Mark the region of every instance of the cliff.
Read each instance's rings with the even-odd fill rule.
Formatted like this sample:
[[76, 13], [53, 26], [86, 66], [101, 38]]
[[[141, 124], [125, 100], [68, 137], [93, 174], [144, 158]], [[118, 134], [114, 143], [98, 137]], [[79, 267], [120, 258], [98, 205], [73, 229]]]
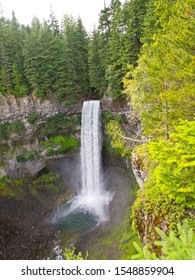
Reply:
[[55, 99], [49, 99], [41, 100], [37, 98], [34, 94], [31, 94], [27, 96], [17, 98], [12, 95], [8, 95], [4, 96], [5, 95], [0, 94], [0, 122], [9, 122], [20, 119], [24, 119], [28, 118], [28, 116], [35, 113], [39, 115], [39, 117], [43, 118], [48, 116], [52, 116], [60, 113], [65, 114], [75, 113], [80, 112], [80, 111], [82, 100], [78, 100], [77, 104], [74, 104], [74, 106], [70, 106], [65, 103], [59, 101]]

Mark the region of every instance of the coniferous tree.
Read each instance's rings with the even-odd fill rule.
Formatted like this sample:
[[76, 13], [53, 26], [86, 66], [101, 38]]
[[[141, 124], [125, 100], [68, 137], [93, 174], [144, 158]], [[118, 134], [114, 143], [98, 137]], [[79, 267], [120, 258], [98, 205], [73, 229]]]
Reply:
[[157, 1], [155, 0], [149, 0], [146, 5], [146, 14], [144, 19], [143, 30], [143, 34], [140, 40], [143, 44], [148, 43], [148, 44], [151, 43], [155, 35], [161, 27], [159, 19], [160, 19], [160, 15], [155, 12], [156, 8]]
[[[163, 15], [161, 20], [163, 27], [158, 33], [154, 42], [149, 46], [145, 46], [139, 59], [138, 66], [133, 73], [134, 80], [126, 80], [127, 90], [130, 94], [134, 109], [139, 111], [140, 117], [145, 130], [145, 134], [155, 137], [163, 136], [169, 138], [169, 132], [173, 130], [173, 126], [178, 123], [179, 118], [185, 118], [190, 119], [194, 113], [195, 103], [194, 80], [194, 54], [193, 49], [194, 35], [193, 31], [195, 23], [192, 11], [192, 1], [180, 0], [169, 6], [169, 10]], [[164, 18], [169, 18], [168, 23]]]
[[65, 50], [65, 58], [66, 62], [65, 67], [65, 73], [66, 77], [65, 82], [65, 89], [67, 96], [72, 96], [72, 98], [74, 98], [78, 92], [79, 88], [79, 87], [77, 83], [76, 60], [75, 62], [76, 57], [75, 42], [75, 35], [76, 23], [73, 17], [68, 16], [64, 16], [63, 23], [63, 39]]
[[124, 39], [124, 54], [123, 54], [126, 59], [125, 63], [127, 64], [131, 64], [135, 66], [136, 66], [138, 58], [142, 44], [141, 39], [143, 34], [144, 26], [144, 21], [146, 13], [147, 5], [147, 3], [151, 0], [132, 0], [127, 2], [126, 2], [124, 6], [124, 16], [126, 25], [126, 29]]
[[89, 41], [89, 56], [88, 60], [89, 64], [89, 71], [90, 83], [93, 91], [97, 94], [101, 96], [102, 96], [106, 89], [105, 72], [104, 66], [101, 57], [102, 37], [99, 31], [98, 30], [94, 30], [92, 35]]
[[124, 29], [123, 22], [123, 14], [121, 2], [118, 0], [114, 0], [116, 1], [111, 1], [111, 28], [109, 44], [110, 56], [110, 64], [107, 68], [106, 73], [106, 77], [108, 81], [108, 95], [112, 97], [114, 99], [120, 98], [122, 94], [122, 88], [123, 90], [122, 81], [123, 74], [122, 55], [122, 41]]
[[101, 12], [99, 17], [99, 21], [98, 30], [100, 37], [99, 41], [100, 41], [99, 51], [99, 55], [101, 63], [102, 75], [102, 79], [104, 79], [104, 84], [106, 89], [108, 86], [108, 82], [105, 77], [107, 68], [110, 64], [110, 45], [109, 45], [111, 30], [111, 12], [110, 7], [106, 7], [106, 5], [104, 5], [104, 9]]
[[88, 35], [83, 25], [81, 18], [79, 18], [76, 24], [75, 33], [75, 44], [76, 50], [75, 48], [76, 53], [75, 62], [75, 66], [77, 78], [77, 83], [82, 94], [88, 94], [90, 90], [89, 78], [88, 61], [88, 46], [89, 42]]
[[9, 55], [9, 50], [7, 46], [7, 41], [8, 37], [7, 30], [7, 26], [9, 25], [9, 21], [8, 21], [2, 16], [1, 15], [0, 22], [0, 67], [0, 92], [3, 94], [11, 94], [12, 92], [12, 79], [11, 75], [12, 71], [12, 63], [11, 58]]
[[38, 80], [41, 78], [40, 67], [41, 67], [40, 63], [39, 58], [41, 51], [41, 26], [40, 21], [36, 18], [35, 17], [32, 21], [32, 26], [28, 33], [26, 35], [24, 43], [24, 49], [23, 51], [24, 55], [24, 59], [25, 73], [31, 86], [38, 96], [42, 96], [45, 94], [42, 94], [41, 89], [41, 81]]

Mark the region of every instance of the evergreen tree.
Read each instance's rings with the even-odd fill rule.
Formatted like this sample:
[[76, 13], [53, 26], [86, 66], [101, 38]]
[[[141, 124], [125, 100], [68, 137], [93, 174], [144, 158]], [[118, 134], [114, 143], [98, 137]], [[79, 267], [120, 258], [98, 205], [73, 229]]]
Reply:
[[[170, 6], [168, 11], [163, 16], [161, 22], [165, 25], [159, 31], [154, 42], [149, 46], [145, 46], [138, 62], [138, 66], [133, 73], [134, 80], [126, 80], [127, 92], [130, 94], [132, 103], [135, 110], [138, 110], [144, 129], [146, 135], [156, 137], [164, 137], [169, 138], [169, 134], [173, 129], [174, 124], [178, 123], [179, 118], [185, 118], [189, 119], [194, 115], [195, 102], [194, 79], [194, 47], [193, 45], [195, 40], [193, 31], [195, 26], [194, 14], [186, 11], [192, 11], [192, 1], [179, 0]], [[163, 19], [169, 17], [168, 23]]]
[[16, 64], [13, 64], [12, 74], [13, 82], [13, 93], [16, 97], [23, 96], [27, 95], [29, 93], [29, 89], [27, 85], [24, 83], [23, 82], [22, 76], [18, 70], [17, 71], [17, 67]]
[[51, 9], [49, 17], [48, 24], [50, 28], [54, 34], [55, 35], [59, 35], [60, 33], [58, 20], [57, 20], [55, 15], [52, 9]]
[[7, 46], [7, 40], [8, 36], [7, 31], [7, 27], [9, 23], [3, 16], [1, 16], [0, 21], [0, 92], [3, 94], [11, 94], [12, 92], [12, 79], [11, 75], [12, 69], [12, 63], [11, 59], [9, 55], [9, 50]]
[[77, 77], [77, 83], [79, 86], [81, 93], [86, 95], [89, 94], [90, 90], [89, 78], [88, 59], [88, 48], [89, 40], [88, 35], [83, 25], [81, 18], [79, 18], [76, 25], [75, 34], [75, 41], [76, 51], [75, 66]]
[[105, 71], [102, 59], [101, 58], [102, 37], [98, 30], [94, 30], [89, 42], [89, 56], [88, 60], [89, 64], [89, 71], [90, 83], [92, 87], [92, 90], [99, 95], [102, 96], [103, 94], [106, 90]]
[[78, 92], [79, 88], [78, 84], [77, 83], [76, 60], [75, 39], [75, 34], [76, 24], [75, 20], [71, 17], [66, 15], [63, 20], [63, 39], [65, 51], [65, 58], [66, 62], [65, 67], [65, 73], [66, 77], [65, 82], [65, 89], [67, 96], [72, 96], [74, 99]]
[[124, 58], [124, 67], [127, 67], [127, 64], [131, 64], [135, 66], [137, 65], [137, 62], [140, 51], [140, 49], [142, 45], [141, 39], [143, 35], [144, 25], [144, 21], [147, 9], [147, 5], [150, 0], [132, 0], [127, 2], [126, 2], [124, 6], [124, 19], [126, 24], [126, 28], [124, 36], [124, 53], [123, 55], [126, 60], [126, 62]]
[[77, 22], [71, 17], [65, 15], [63, 22], [63, 34], [65, 47], [66, 57], [66, 69], [67, 77], [66, 86], [67, 92], [71, 93], [73, 99], [78, 93], [80, 96], [88, 94], [90, 90], [89, 83], [88, 59], [88, 36], [80, 18]]
[[106, 5], [104, 5], [104, 9], [101, 12], [99, 16], [99, 26], [98, 24], [99, 40], [100, 43], [99, 48], [99, 56], [101, 63], [102, 80], [105, 87], [105, 90], [108, 86], [108, 82], [105, 77], [107, 68], [110, 64], [110, 45], [109, 45], [111, 30], [111, 12], [110, 7], [106, 7]]
[[26, 35], [25, 41], [24, 44], [24, 59], [25, 73], [31, 86], [35, 92], [39, 97], [44, 97], [45, 94], [46, 96], [46, 91], [45, 93], [42, 85], [44, 72], [43, 73], [42, 69], [44, 66], [41, 60], [41, 53], [45, 51], [42, 46], [41, 44], [42, 34], [42, 27], [40, 22], [38, 18], [34, 18], [32, 22], [32, 26], [30, 30]]
[[122, 39], [124, 30], [123, 21], [123, 15], [121, 2], [118, 0], [114, 0], [116, 1], [111, 1], [111, 28], [109, 44], [110, 56], [110, 64], [107, 68], [106, 73], [106, 77], [108, 81], [108, 95], [110, 96], [114, 99], [121, 98], [123, 86], [122, 83], [123, 72], [122, 57]]
[[157, 1], [155, 0], [149, 0], [146, 5], [146, 15], [144, 19], [143, 28], [143, 34], [140, 40], [141, 40], [141, 43], [146, 43], [150, 44], [152, 41], [155, 35], [161, 27], [159, 19], [160, 18], [160, 14], [157, 14], [156, 11], [156, 7]]

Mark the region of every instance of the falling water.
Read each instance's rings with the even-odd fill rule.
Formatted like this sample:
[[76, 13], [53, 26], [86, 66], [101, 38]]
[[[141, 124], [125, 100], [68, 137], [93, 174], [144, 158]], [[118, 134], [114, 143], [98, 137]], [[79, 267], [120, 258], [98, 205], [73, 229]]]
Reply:
[[106, 219], [106, 212], [109, 201], [109, 193], [104, 190], [103, 181], [102, 169], [101, 162], [101, 149], [102, 145], [101, 128], [101, 120], [100, 101], [85, 101], [83, 104], [82, 116], [81, 137], [81, 163], [82, 183], [82, 187], [79, 196], [80, 202], [101, 219]]
[[87, 214], [95, 216], [98, 222], [107, 220], [108, 216], [108, 205], [112, 197], [109, 192], [104, 189], [101, 159], [102, 138], [101, 133], [101, 118], [100, 101], [84, 101], [83, 106], [82, 113], [81, 136], [81, 151], [80, 155], [81, 169], [81, 185], [77, 195], [63, 206], [64, 207], [60, 208], [57, 214], [57, 219], [69, 216], [70, 214], [77, 213]]
[[82, 185], [81, 194], [89, 196], [98, 196], [101, 194], [102, 186], [101, 154], [101, 132], [100, 109], [100, 101], [85, 101], [83, 104], [82, 117], [81, 140], [81, 159], [82, 181]]

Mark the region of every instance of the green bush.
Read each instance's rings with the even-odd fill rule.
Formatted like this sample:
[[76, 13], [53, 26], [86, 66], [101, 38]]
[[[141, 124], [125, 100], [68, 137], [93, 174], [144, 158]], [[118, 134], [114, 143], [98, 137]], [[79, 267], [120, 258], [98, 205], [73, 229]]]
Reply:
[[7, 185], [5, 177], [1, 178], [0, 179], [0, 190], [5, 188]]
[[102, 113], [102, 120], [103, 124], [107, 124], [109, 121], [114, 120], [120, 124], [124, 122], [125, 120], [125, 115], [121, 113], [114, 114], [113, 112], [109, 111]]
[[18, 120], [14, 122], [9, 124], [8, 127], [8, 132], [10, 133], [14, 133], [19, 134], [25, 130], [25, 128], [24, 123], [20, 120]]
[[29, 160], [32, 161], [36, 159], [36, 156], [34, 151], [30, 150], [31, 151], [24, 151], [21, 153], [17, 155], [16, 156], [17, 161], [23, 163]]
[[63, 154], [77, 147], [78, 147], [79, 143], [78, 141], [72, 138], [68, 138], [67, 136], [57, 136], [55, 137], [50, 137], [48, 141], [41, 141], [41, 145], [42, 145], [49, 150], [48, 151], [47, 155], [50, 156], [58, 154]]
[[0, 140], [7, 140], [8, 136], [8, 131], [7, 130], [8, 124], [6, 123], [4, 124], [0, 124]]
[[34, 113], [30, 115], [27, 120], [30, 124], [34, 124], [36, 122], [38, 118], [38, 114], [36, 113]]
[[7, 122], [3, 124], [0, 124], [0, 140], [7, 140], [9, 136], [9, 134], [13, 133], [18, 134], [22, 133], [25, 129], [24, 123], [20, 120], [17, 120], [17, 121], [10, 123]]
[[86, 256], [84, 258], [81, 253], [80, 251], [77, 255], [75, 252], [75, 248], [76, 249], [73, 245], [73, 247], [70, 248], [72, 249], [69, 249], [65, 248], [64, 252], [64, 256], [66, 260], [87, 260], [88, 254], [88, 252], [86, 252]]

